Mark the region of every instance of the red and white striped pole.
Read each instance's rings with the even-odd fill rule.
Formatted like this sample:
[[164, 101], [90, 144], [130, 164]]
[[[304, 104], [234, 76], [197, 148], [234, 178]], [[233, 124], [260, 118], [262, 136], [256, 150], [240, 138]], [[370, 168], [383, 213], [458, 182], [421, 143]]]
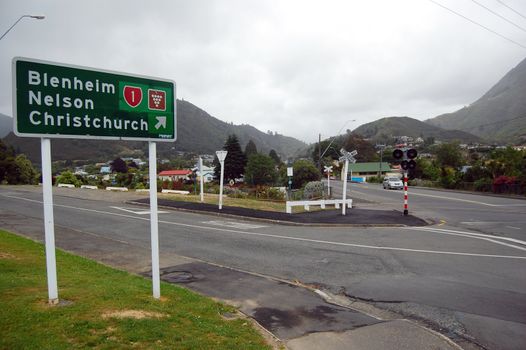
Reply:
[[404, 210], [403, 215], [406, 216], [408, 215], [408, 176], [407, 172], [404, 172], [404, 180], [403, 178], [404, 184]]

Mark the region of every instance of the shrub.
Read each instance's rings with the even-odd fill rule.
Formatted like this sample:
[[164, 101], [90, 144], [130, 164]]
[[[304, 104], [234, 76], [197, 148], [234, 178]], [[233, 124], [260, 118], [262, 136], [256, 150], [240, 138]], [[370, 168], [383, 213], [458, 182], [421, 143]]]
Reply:
[[307, 199], [318, 198], [322, 198], [324, 195], [324, 186], [323, 182], [319, 181], [311, 181], [306, 184], [304, 190], [304, 198]]

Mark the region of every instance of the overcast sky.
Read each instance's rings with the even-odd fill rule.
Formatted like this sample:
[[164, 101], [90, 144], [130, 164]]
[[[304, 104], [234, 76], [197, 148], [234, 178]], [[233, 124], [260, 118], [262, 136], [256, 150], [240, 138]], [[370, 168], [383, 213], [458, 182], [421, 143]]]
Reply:
[[[14, 55], [170, 79], [177, 82], [177, 96], [194, 104], [221, 120], [238, 124], [250, 124], [263, 131], [271, 130], [309, 142], [334, 135], [341, 129], [353, 129], [362, 124], [387, 116], [408, 116], [422, 120], [456, 110], [475, 101], [526, 56], [526, 50], [463, 19], [427, 0], [307, 1], [234, 0], [212, 1], [189, 0], [181, 1], [49, 1], [1, 0], [0, 5], [0, 29], [2, 33], [23, 14], [44, 14], [45, 20], [23, 19], [0, 43], [0, 113], [12, 115], [11, 61]], [[517, 27], [495, 16], [471, 0], [434, 0], [526, 47], [526, 19], [502, 5], [506, 4], [526, 16], [526, 0], [476, 0], [521, 27]]]

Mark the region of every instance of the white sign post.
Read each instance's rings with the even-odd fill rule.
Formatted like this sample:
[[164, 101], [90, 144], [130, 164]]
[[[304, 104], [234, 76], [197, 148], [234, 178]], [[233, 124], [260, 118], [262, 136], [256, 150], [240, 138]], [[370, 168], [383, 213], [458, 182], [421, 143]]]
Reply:
[[224, 162], [228, 152], [223, 150], [221, 151], [216, 151], [216, 154], [220, 163], [221, 167], [220, 178], [220, 186], [219, 203], [219, 207], [220, 211], [222, 208], [223, 196], [223, 192], [224, 172]]
[[54, 224], [52, 186], [51, 153], [50, 138], [41, 138], [42, 173], [43, 193], [45, 239], [45, 246], [48, 288], [48, 302], [51, 304], [58, 304], [59, 301], [58, 296], [57, 275], [56, 268], [55, 245]]
[[349, 162], [355, 163], [356, 161], [357, 160], [353, 157], [357, 154], [357, 151], [355, 150], [351, 152], [347, 152], [343, 147], [340, 151], [342, 153], [342, 157], [339, 158], [339, 162], [344, 161], [344, 167], [343, 178], [344, 176], [343, 188], [342, 201], [343, 199], [342, 208], [342, 215], [345, 216], [346, 214], [346, 205], [347, 183], [347, 178], [348, 168]]
[[150, 216], [151, 238], [152, 273], [153, 298], [160, 299], [160, 278], [159, 255], [158, 224], [157, 181], [157, 171], [156, 142], [149, 141], [149, 177], [150, 187], [149, 191], [150, 197]]
[[199, 157], [199, 165], [200, 183], [200, 202], [203, 203], [204, 201], [204, 185], [203, 166], [203, 162], [202, 157]]
[[330, 198], [330, 173], [332, 172], [333, 166], [324, 166], [324, 170], [327, 174], [328, 186], [328, 195]]

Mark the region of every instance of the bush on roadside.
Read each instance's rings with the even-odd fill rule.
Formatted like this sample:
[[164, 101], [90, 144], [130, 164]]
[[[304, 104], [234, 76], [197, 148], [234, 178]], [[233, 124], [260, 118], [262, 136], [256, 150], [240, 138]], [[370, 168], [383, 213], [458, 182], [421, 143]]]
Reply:
[[323, 198], [324, 194], [324, 186], [323, 182], [319, 181], [311, 181], [306, 184], [304, 190], [304, 198], [306, 199]]

